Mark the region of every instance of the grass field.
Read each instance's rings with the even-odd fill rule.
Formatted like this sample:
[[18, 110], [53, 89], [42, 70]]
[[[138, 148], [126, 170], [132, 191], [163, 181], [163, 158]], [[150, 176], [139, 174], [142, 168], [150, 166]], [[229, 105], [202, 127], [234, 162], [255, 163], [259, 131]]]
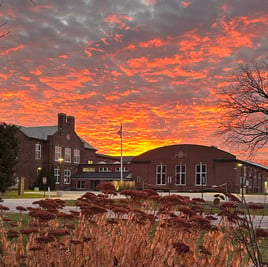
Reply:
[[[0, 196], [3, 199], [11, 199], [32, 198], [34, 199], [39, 198], [44, 198], [44, 192], [40, 191], [36, 191], [30, 190], [24, 191], [24, 193], [20, 195], [19, 196], [18, 191], [12, 191], [14, 190], [10, 191], [9, 191], [1, 195]], [[45, 193], [45, 197], [48, 197], [48, 193], [46, 191]], [[57, 195], [53, 192], [54, 193], [50, 196], [54, 197]]]

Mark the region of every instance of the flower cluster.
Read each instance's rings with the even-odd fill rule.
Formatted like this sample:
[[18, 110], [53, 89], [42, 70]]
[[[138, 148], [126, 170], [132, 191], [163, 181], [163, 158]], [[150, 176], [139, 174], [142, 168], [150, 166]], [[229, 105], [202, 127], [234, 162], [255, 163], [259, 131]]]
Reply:
[[[102, 194], [86, 193], [77, 200], [76, 209], [68, 212], [62, 211], [65, 202], [59, 199], [46, 199], [33, 202], [40, 207], [31, 208], [17, 207], [18, 211], [28, 218], [28, 225], [22, 225], [21, 221], [11, 223], [5, 215], [6, 209], [0, 204], [1, 216], [0, 245], [1, 249], [0, 266], [7, 266], [96, 266], [187, 266], [243, 266], [253, 265], [247, 257], [247, 250], [238, 240], [234, 243], [234, 233], [241, 230], [241, 225], [247, 225], [245, 217], [241, 217], [237, 209], [238, 201], [228, 195], [228, 201], [216, 206], [222, 209], [217, 216], [205, 212], [203, 199], [197, 198], [193, 199], [178, 195], [162, 196], [152, 190], [125, 190], [120, 193], [127, 198], [119, 200], [111, 198], [109, 184], [104, 184]], [[259, 239], [268, 238], [267, 230], [257, 228], [255, 234]], [[250, 208], [255, 210], [262, 207], [251, 204]]]

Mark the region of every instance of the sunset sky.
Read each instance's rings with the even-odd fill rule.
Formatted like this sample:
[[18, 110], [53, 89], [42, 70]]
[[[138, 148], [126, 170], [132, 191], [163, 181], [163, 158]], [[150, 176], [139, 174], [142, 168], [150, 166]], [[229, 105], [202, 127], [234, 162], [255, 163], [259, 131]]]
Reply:
[[[62, 112], [76, 117], [76, 132], [97, 149], [99, 153], [114, 155], [120, 154], [120, 139], [117, 133], [123, 122], [123, 155], [137, 155], [150, 149], [166, 145], [187, 143], [217, 146], [242, 158], [242, 154], [223, 145], [220, 137], [215, 135], [224, 112], [219, 106], [219, 91], [225, 86], [230, 85], [240, 64], [268, 57], [268, 0], [194, 0], [190, 1], [172, 0], [37, 0], [32, 2], [28, 0], [5, 0], [0, 9], [0, 24], [6, 24], [0, 28], [0, 34], [9, 31], [8, 35], [0, 39], [0, 121], [27, 126], [57, 125], [57, 113]], [[268, 146], [258, 152], [254, 160], [262, 163], [268, 159]]]

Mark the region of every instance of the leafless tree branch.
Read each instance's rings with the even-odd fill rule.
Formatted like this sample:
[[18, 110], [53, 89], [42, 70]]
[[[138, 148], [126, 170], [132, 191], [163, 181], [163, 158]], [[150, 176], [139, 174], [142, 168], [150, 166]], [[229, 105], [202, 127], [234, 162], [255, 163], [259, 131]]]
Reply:
[[231, 86], [223, 89], [221, 93], [224, 99], [221, 105], [226, 111], [226, 113], [220, 125], [220, 130], [218, 134], [222, 135], [226, 144], [235, 146], [245, 150], [251, 155], [259, 149], [268, 143], [268, 62], [264, 60], [240, 66], [240, 72], [235, 81]]

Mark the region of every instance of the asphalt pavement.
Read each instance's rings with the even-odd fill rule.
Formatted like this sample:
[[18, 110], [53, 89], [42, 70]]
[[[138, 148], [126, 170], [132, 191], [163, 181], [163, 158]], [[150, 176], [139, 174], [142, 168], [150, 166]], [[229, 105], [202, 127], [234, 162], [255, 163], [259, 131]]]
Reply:
[[[32, 202], [39, 200], [37, 199], [30, 199], [3, 199], [2, 205], [9, 207], [9, 212], [17, 212], [16, 207], [18, 206], [22, 206], [26, 208], [29, 207], [40, 207]], [[64, 191], [57, 194], [56, 192], [51, 192], [51, 198], [59, 198], [65, 200], [75, 200], [82, 196], [86, 191]], [[207, 201], [213, 201], [215, 193], [210, 193], [206, 192], [202, 193], [190, 193], [170, 193], [171, 194], [176, 194], [184, 196], [189, 196], [190, 199], [195, 198], [201, 198], [203, 195], [203, 199]], [[268, 204], [268, 195], [245, 195], [247, 203], [251, 202], [255, 203]], [[268, 229], [268, 216], [256, 216], [254, 220], [256, 226], [258, 226], [261, 220], [261, 226]], [[68, 206], [64, 208], [65, 213], [71, 210], [79, 210], [79, 208], [74, 206]], [[113, 196], [113, 198], [125, 198], [125, 196], [118, 194], [117, 196]], [[158, 194], [162, 195], [169, 195], [169, 193], [160, 193]], [[91, 191], [89, 191], [93, 193], [98, 194], [101, 192]], [[242, 195], [235, 195], [240, 198]], [[47, 198], [48, 194], [46, 193], [45, 197]], [[45, 198], [40, 198], [43, 199]]]
[[[50, 193], [52, 198], [58, 197], [58, 198], [71, 200], [72, 199], [76, 199], [80, 197], [87, 192], [91, 192], [95, 194], [100, 194], [100, 192], [98, 191], [59, 191], [57, 192], [53, 191]], [[193, 198], [202, 198], [207, 201], [213, 201], [215, 193], [209, 192], [198, 192], [180, 192], [176, 193], [172, 192], [171, 193], [167, 192], [159, 192], [160, 195], [164, 195], [175, 194], [184, 196], [188, 196], [192, 199]], [[268, 194], [261, 194], [253, 195], [245, 194], [245, 197], [247, 202], [261, 203], [268, 203]], [[124, 198], [124, 196], [118, 193], [116, 197], [115, 195], [114, 198]], [[241, 198], [241, 194], [233, 194], [239, 198]], [[48, 197], [48, 192], [46, 192], [46, 197]]]

